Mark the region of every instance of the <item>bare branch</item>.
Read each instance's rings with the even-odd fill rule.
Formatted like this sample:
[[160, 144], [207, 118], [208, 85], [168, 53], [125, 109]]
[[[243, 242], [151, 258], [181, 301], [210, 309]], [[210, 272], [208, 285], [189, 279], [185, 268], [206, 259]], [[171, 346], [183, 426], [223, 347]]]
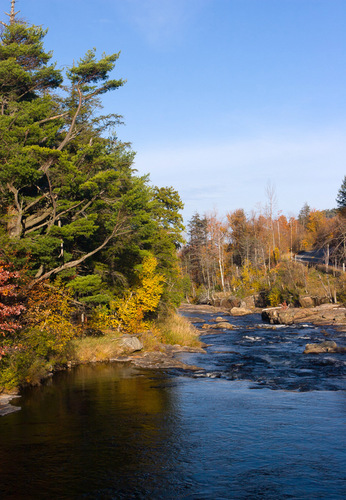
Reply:
[[119, 215], [117, 224], [115, 226], [111, 234], [105, 239], [101, 245], [92, 251], [86, 254], [80, 258], [66, 263], [45, 273], [39, 277], [33, 280], [29, 287], [32, 288], [36, 284], [44, 280], [49, 278], [52, 274], [57, 274], [62, 271], [76, 267], [87, 259], [101, 250], [107, 245], [112, 238], [125, 234], [130, 231], [130, 228], [125, 229], [124, 224], [127, 218], [125, 216], [119, 221], [120, 215]]
[[68, 115], [68, 112], [65, 112], [48, 118], [43, 119], [37, 122], [34, 123], [39, 125], [56, 119], [61, 118]]
[[47, 193], [45, 193], [37, 199], [32, 202], [29, 204], [24, 208], [23, 213], [27, 212], [27, 211], [45, 198], [49, 196], [49, 194]]
[[75, 113], [72, 120], [69, 130], [66, 135], [64, 139], [58, 147], [57, 149], [60, 151], [62, 150], [64, 146], [68, 143], [71, 137], [77, 118], [81, 110], [83, 98], [81, 90], [79, 86], [77, 86], [77, 91], [79, 95], [79, 102]]
[[[31, 228], [36, 225], [36, 224], [41, 222], [48, 217], [52, 215], [54, 209], [50, 208], [38, 215], [32, 215], [28, 217], [25, 221], [25, 229], [27, 229]], [[26, 233], [29, 231], [25, 231]]]
[[[5, 13], [10, 19], [10, 25], [14, 24], [15, 22], [15, 17], [20, 11], [15, 12], [15, 0], [11, 0], [11, 12], [9, 13]], [[0, 21], [0, 24], [6, 27], [10, 26], [8, 25], [2, 21]]]

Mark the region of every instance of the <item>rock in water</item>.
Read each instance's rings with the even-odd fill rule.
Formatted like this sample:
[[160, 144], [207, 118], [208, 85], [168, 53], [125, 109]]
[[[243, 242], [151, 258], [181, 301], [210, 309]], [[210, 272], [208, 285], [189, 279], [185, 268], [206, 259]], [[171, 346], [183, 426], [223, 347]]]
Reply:
[[306, 354], [325, 353], [329, 353], [344, 352], [344, 348], [339, 348], [335, 342], [333, 341], [325, 341], [321, 343], [318, 343], [306, 344], [305, 349], [303, 353]]
[[232, 329], [234, 328], [232, 324], [228, 322], [224, 321], [222, 321], [213, 325], [209, 325], [209, 328], [216, 329]]

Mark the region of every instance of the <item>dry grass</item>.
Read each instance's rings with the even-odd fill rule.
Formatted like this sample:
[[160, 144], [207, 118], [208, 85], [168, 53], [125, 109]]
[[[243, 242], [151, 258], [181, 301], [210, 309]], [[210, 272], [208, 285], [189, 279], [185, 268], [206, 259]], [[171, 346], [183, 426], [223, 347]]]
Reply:
[[122, 354], [122, 350], [118, 344], [116, 335], [114, 333], [110, 334], [107, 334], [102, 337], [86, 337], [73, 340], [73, 348], [74, 354], [73, 356], [77, 362], [84, 363], [91, 361], [106, 361]]
[[[199, 340], [197, 330], [183, 317], [174, 312], [170, 312], [167, 316], [157, 321], [151, 330], [141, 334], [140, 339], [144, 346], [144, 351], [153, 351], [160, 350], [161, 343], [174, 345], [177, 344], [190, 347], [199, 347], [203, 344]], [[124, 354], [124, 349], [122, 349], [117, 341], [119, 337], [115, 332], [107, 332], [103, 337], [86, 337], [74, 339], [72, 347], [73, 352], [72, 356], [76, 362], [83, 363], [108, 360]]]
[[174, 312], [170, 312], [163, 320], [157, 322], [156, 326], [159, 330], [161, 332], [162, 342], [173, 345], [178, 344], [183, 346], [196, 347], [200, 347], [202, 344], [199, 339], [197, 330], [193, 326], [187, 319]]

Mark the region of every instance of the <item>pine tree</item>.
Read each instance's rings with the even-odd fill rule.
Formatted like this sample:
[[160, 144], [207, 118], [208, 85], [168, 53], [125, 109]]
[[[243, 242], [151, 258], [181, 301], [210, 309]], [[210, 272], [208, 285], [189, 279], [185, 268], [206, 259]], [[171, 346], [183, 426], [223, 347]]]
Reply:
[[4, 255], [12, 256], [18, 269], [25, 265], [33, 285], [62, 273], [66, 276], [84, 278], [94, 286], [93, 290], [85, 292], [85, 281], [77, 280], [72, 287], [76, 294], [90, 303], [105, 303], [113, 295], [106, 289], [117, 287], [119, 295], [137, 280], [135, 269], [150, 251], [157, 257], [159, 270], [165, 275], [164, 301], [180, 283], [176, 251], [182, 240], [182, 217], [179, 212], [183, 207], [178, 193], [172, 188], [150, 188], [147, 176], [136, 177], [132, 166], [135, 153], [115, 136], [114, 127], [121, 123], [121, 116], [114, 113], [101, 115], [101, 97], [106, 93], [120, 88], [125, 82], [121, 79], [110, 79], [120, 53], [96, 57], [95, 49], [88, 51], [84, 57], [67, 70], [65, 79], [69, 84], [62, 86], [63, 76], [51, 62], [52, 54], [45, 51], [43, 44], [46, 33], [41, 27], [31, 26], [16, 19], [15, 2], [12, 0], [9, 24], [4, 23], [0, 38], [0, 247]]
[[299, 221], [301, 225], [302, 225], [305, 229], [309, 221], [309, 217], [310, 213], [311, 210], [309, 205], [305, 202], [299, 213], [298, 218]]
[[337, 204], [337, 208], [343, 213], [345, 213], [346, 209], [346, 176], [344, 176], [344, 178], [338, 193], [336, 200]]
[[0, 41], [0, 206], [1, 224], [6, 231], [9, 246], [15, 249], [17, 256], [30, 255], [31, 266], [36, 281], [48, 278], [53, 274], [75, 267], [104, 248], [112, 239], [123, 232], [127, 219], [119, 201], [124, 188], [131, 189], [133, 153], [126, 146], [115, 139], [104, 139], [102, 135], [106, 129], [115, 125], [120, 119], [117, 115], [97, 116], [95, 112], [100, 107], [99, 96], [123, 85], [124, 80], [109, 80], [109, 74], [113, 69], [119, 54], [105, 55], [98, 61], [94, 49], [66, 72], [70, 85], [66, 98], [55, 96], [54, 90], [61, 87], [63, 77], [53, 64], [49, 64], [52, 55], [43, 49], [43, 39], [46, 33], [42, 28], [13, 21], [13, 15], [10, 24], [4, 26]]

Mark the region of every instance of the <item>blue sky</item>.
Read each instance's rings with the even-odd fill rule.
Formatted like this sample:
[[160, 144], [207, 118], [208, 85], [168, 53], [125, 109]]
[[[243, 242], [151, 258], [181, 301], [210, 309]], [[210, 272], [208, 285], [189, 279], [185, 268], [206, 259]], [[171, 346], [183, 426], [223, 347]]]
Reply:
[[[61, 67], [70, 65], [95, 46], [99, 54], [122, 51], [113, 76], [127, 79], [127, 84], [104, 98], [105, 111], [123, 114], [126, 125], [118, 129], [117, 134], [122, 140], [130, 142], [137, 153], [135, 166], [140, 174], [149, 173], [153, 185], [173, 186], [180, 194], [185, 205], [184, 216], [186, 221], [197, 211], [202, 214], [217, 210], [220, 216], [238, 208], [260, 211], [267, 202], [267, 185], [274, 185], [277, 201], [276, 210], [288, 215], [296, 215], [306, 201], [313, 209], [335, 208], [335, 198], [346, 171], [346, 0], [48, 0], [17, 0], [17, 9], [28, 22], [50, 28], [44, 46], [54, 52], [53, 60]], [[0, 0], [1, 10], [8, 11], [10, 0]]]

